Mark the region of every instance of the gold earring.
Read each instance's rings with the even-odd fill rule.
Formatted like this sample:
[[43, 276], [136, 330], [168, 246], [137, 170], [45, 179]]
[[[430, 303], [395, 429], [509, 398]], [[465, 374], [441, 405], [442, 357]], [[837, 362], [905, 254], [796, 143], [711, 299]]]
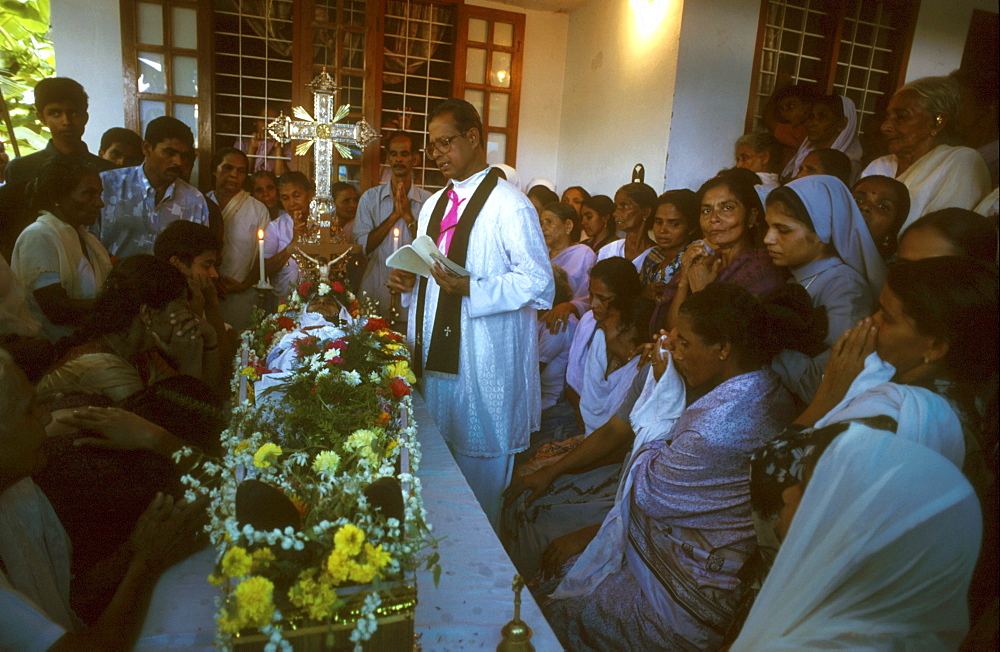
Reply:
[[930, 360], [928, 356], [924, 355], [923, 358], [923, 363], [926, 365], [930, 364]]

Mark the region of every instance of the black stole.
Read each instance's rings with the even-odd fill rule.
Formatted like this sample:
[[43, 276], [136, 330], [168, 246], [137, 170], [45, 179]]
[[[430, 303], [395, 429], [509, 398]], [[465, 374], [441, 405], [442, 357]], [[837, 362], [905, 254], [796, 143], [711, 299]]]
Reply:
[[[428, 278], [420, 276], [416, 316], [416, 337], [413, 367], [416, 375], [421, 376], [424, 370], [458, 375], [461, 334], [461, 314], [462, 296], [440, 291], [438, 297], [434, 325], [425, 366], [423, 362], [423, 337], [424, 307]], [[460, 266], [465, 267], [471, 231], [479, 214], [496, 185], [499, 174], [495, 168], [489, 171], [469, 201], [454, 230], [447, 257]], [[449, 201], [448, 192], [453, 187], [449, 184], [438, 200], [432, 212], [426, 233], [436, 243], [440, 233], [441, 223]]]

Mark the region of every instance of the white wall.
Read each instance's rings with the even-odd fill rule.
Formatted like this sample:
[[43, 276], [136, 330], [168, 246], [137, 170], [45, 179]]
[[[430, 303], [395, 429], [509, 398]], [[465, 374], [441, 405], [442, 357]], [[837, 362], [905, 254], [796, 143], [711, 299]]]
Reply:
[[658, 191], [677, 188], [689, 188], [695, 190], [718, 171], [733, 164], [733, 143], [743, 132], [752, 71], [752, 66], [760, 8], [758, 3], [744, 0], [714, 0], [710, 2], [694, 0], [684, 3], [672, 119], [669, 125], [669, 155], [664, 176], [658, 177], [647, 175], [646, 181]]
[[633, 10], [627, 0], [594, 0], [570, 15], [569, 40], [564, 86], [558, 172], [554, 180], [560, 189], [580, 184], [594, 194], [613, 195], [616, 189], [629, 181], [633, 164], [642, 163], [646, 170], [646, 179], [656, 188], [664, 176], [673, 102], [680, 24], [684, 0], [653, 0], [640, 11]]
[[524, 9], [485, 0], [472, 0], [467, 4], [525, 14], [525, 37], [524, 60], [519, 119], [516, 168], [521, 181], [525, 183], [535, 177], [554, 179], [556, 175], [559, 150], [560, 127], [569, 25], [569, 14]]
[[921, 77], [945, 75], [959, 67], [973, 10], [978, 9], [994, 13], [998, 13], [998, 2], [993, 0], [923, 0], [920, 4], [920, 8], [905, 78], [907, 82]]
[[75, 79], [85, 87], [89, 97], [89, 119], [84, 139], [92, 153], [97, 153], [101, 136], [107, 128], [124, 126], [122, 64], [119, 0], [53, 0], [51, 4], [52, 40], [54, 45], [57, 75]]

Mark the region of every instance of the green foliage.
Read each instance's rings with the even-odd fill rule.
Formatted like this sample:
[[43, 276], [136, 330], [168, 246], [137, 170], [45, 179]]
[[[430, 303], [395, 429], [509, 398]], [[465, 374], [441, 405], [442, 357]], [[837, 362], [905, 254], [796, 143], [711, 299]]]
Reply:
[[[7, 103], [22, 156], [40, 149], [46, 145], [48, 138], [47, 131], [35, 120], [33, 89], [37, 81], [55, 75], [55, 57], [52, 43], [47, 37], [50, 26], [50, 0], [0, 0], [0, 92]], [[10, 139], [6, 124], [0, 124], [0, 132], [7, 143]], [[9, 154], [13, 156], [12, 147], [7, 147]]]

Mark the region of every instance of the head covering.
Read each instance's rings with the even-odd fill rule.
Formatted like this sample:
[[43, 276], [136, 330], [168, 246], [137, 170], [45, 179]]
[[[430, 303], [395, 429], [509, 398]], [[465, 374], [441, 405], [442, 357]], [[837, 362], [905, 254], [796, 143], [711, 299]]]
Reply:
[[790, 181], [787, 185], [802, 201], [812, 222], [816, 233], [822, 242], [832, 244], [843, 262], [856, 271], [867, 280], [873, 296], [878, 296], [885, 281], [886, 269], [878, 249], [850, 191], [839, 179], [828, 175], [814, 175]]
[[[856, 175], [863, 154], [863, 150], [858, 135], [858, 125], [857, 112], [854, 102], [845, 96], [839, 96], [841, 100], [844, 114], [847, 121], [846, 125], [829, 147], [838, 150], [846, 154], [853, 164], [853, 170]], [[782, 177], [789, 179], [797, 175], [806, 156], [817, 148], [807, 137], [800, 146], [795, 156], [786, 166], [782, 173]]]
[[556, 189], [556, 185], [551, 181], [547, 179], [539, 177], [535, 177], [525, 186], [524, 190], [526, 193], [536, 186], [540, 185], [545, 187], [549, 189], [553, 192], [558, 194]]
[[978, 501], [970, 484], [954, 465], [923, 445], [854, 423], [850, 429], [831, 443], [817, 464], [772, 569], [732, 650], [795, 650], [813, 648], [890, 649], [957, 649], [969, 627], [966, 594], [979, 551], [982, 523]]
[[501, 163], [493, 164], [490, 167], [501, 170], [506, 181], [521, 191], [521, 187], [518, 173], [512, 166]]

